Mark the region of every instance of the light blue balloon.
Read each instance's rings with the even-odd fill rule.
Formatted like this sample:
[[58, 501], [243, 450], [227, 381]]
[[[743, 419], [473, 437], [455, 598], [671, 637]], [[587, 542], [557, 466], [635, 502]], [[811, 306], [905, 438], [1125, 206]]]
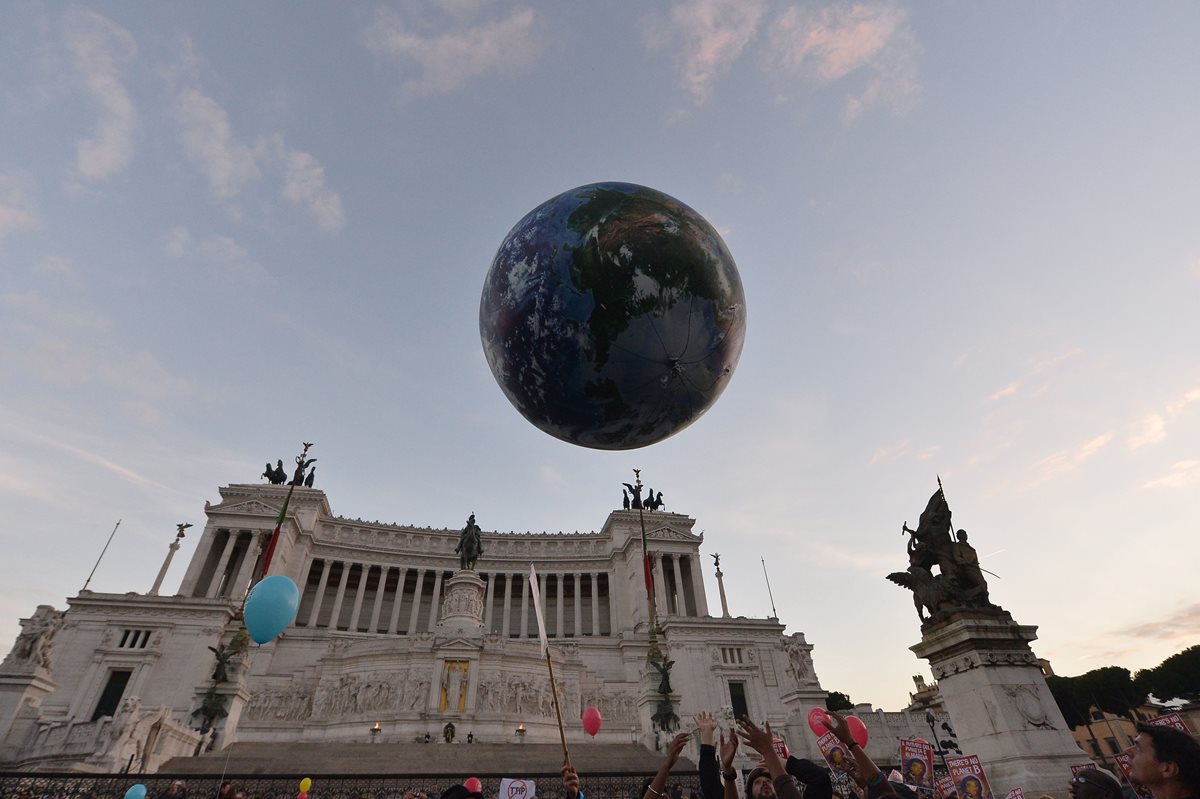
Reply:
[[125, 799], [145, 799], [147, 792], [146, 785], [138, 783], [140, 784], [135, 784], [128, 789], [125, 795]]
[[244, 612], [244, 619], [247, 631], [252, 639], [259, 644], [267, 643], [276, 637], [294, 621], [299, 607], [300, 593], [295, 583], [288, 577], [281, 575], [272, 575], [259, 582], [252, 590], [246, 601]]

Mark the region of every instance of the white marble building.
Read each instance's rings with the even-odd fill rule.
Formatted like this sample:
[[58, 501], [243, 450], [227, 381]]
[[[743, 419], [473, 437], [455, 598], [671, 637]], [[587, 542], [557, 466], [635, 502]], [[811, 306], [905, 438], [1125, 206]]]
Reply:
[[[654, 746], [658, 675], [647, 663], [649, 628], [638, 511], [613, 511], [597, 533], [485, 533], [476, 575], [458, 573], [458, 529], [425, 529], [335, 516], [322, 490], [296, 489], [270, 571], [290, 576], [302, 590], [297, 622], [271, 644], [238, 653], [239, 611], [287, 488], [269, 485], [232, 485], [220, 489], [220, 503], [206, 505], [207, 522], [177, 595], [159, 596], [159, 582], [149, 593], [103, 594], [85, 591], [69, 599], [66, 614], [44, 606], [23, 623], [23, 634], [0, 669], [0, 769], [115, 771], [128, 767], [153, 771], [169, 758], [240, 742], [411, 740], [441, 737], [447, 722], [481, 742], [557, 742], [557, 727], [527, 581], [530, 562], [537, 568], [568, 740], [582, 741], [581, 708], [596, 704], [605, 719], [598, 740]], [[685, 721], [702, 708], [769, 720], [797, 752], [817, 756], [804, 716], [825, 699], [803, 633], [786, 634], [779, 620], [711, 616], [701, 574], [701, 537], [685, 514], [645, 512], [664, 648], [674, 665], [671, 677], [676, 714]], [[227, 647], [226, 680], [215, 682], [216, 648]], [[205, 698], [222, 711], [202, 735]]]

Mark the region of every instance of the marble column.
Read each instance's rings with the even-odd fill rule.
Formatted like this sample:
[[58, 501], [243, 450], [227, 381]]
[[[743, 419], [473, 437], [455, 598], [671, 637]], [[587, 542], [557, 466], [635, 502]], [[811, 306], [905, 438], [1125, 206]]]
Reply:
[[320, 610], [322, 606], [327, 586], [331, 565], [330, 561], [322, 559], [322, 570], [317, 591], [313, 605], [309, 615], [307, 626], [312, 627], [316, 626]]
[[333, 608], [332, 608], [329, 625], [329, 629], [336, 630], [339, 625], [341, 608], [343, 603], [350, 571], [350, 563], [346, 562], [341, 562], [342, 570]]
[[504, 580], [504, 591], [503, 606], [502, 629], [501, 633], [503, 638], [506, 639], [510, 637], [510, 616], [512, 585], [512, 579], [513, 575], [510, 573], [503, 574]]
[[689, 569], [693, 585], [693, 594], [695, 602], [695, 609], [697, 617], [705, 617], [709, 615], [703, 578], [701, 564], [699, 558], [689, 555], [688, 560]]
[[185, 575], [181, 583], [179, 593], [184, 596], [196, 596], [201, 595], [201, 590], [198, 585], [203, 569], [209, 558], [219, 528], [207, 526], [201, 535], [196, 549], [186, 570]]
[[253, 577], [254, 567], [258, 561], [259, 549], [259, 541], [258, 534], [251, 531], [248, 535], [248, 540], [243, 558], [230, 589], [226, 594], [231, 598], [240, 600], [245, 597]]
[[400, 568], [393, 600], [387, 634], [396, 634], [398, 626], [399, 617], [403, 598], [407, 572], [407, 568]]
[[573, 574], [573, 580], [574, 598], [573, 602], [574, 610], [574, 621], [573, 636], [577, 638], [582, 636], [582, 573], [577, 572]]
[[528, 574], [523, 574], [522, 579], [521, 620], [520, 621], [520, 638], [524, 639], [528, 637], [528, 603], [530, 595], [530, 586]]
[[350, 622], [348, 626], [348, 631], [357, 631], [361, 609], [365, 596], [367, 579], [372, 565], [363, 563], [360, 567], [360, 574], [355, 594], [355, 599], [352, 610]]
[[431, 601], [431, 607], [429, 617], [428, 632], [434, 632], [438, 619], [441, 591], [443, 576], [443, 571], [439, 568], [435, 573], [435, 579]]
[[387, 579], [391, 567], [387, 566], [380, 566], [380, 573], [377, 585], [376, 594], [372, 613], [368, 628], [368, 632], [375, 633], [378, 629], [378, 623], [385, 591]]
[[686, 596], [682, 577], [682, 573], [680, 565], [680, 556], [677, 554], [671, 556], [675, 583], [675, 603], [677, 615], [687, 616], [687, 609]]
[[424, 578], [426, 573], [426, 569], [418, 569], [414, 590], [413, 604], [411, 609], [409, 625], [406, 632], [410, 635], [414, 635], [418, 632], [417, 628], [418, 616], [421, 604], [424, 582]]
[[600, 601], [598, 587], [598, 575], [595, 571], [590, 574], [591, 590], [591, 611], [592, 619], [591, 636], [600, 636], [600, 615], [599, 617]]
[[[548, 623], [546, 616], [548, 614], [547, 595], [548, 575], [544, 573], [539, 576], [539, 596], [542, 604], [543, 622]], [[535, 628], [532, 635], [536, 636], [537, 632]], [[549, 637], [549, 631], [547, 631], [547, 637]], [[535, 625], [536, 627], [536, 618]]]
[[565, 637], [564, 632], [564, 573], [556, 573], [556, 592], [557, 596], [556, 611], [556, 625], [554, 633], [554, 638], [561, 638]]
[[169, 544], [168, 553], [148, 594], [152, 596], [157, 596], [167, 572], [175, 554], [180, 547], [180, 542], [185, 535], [184, 531], [180, 530], [177, 534], [177, 537]]
[[487, 584], [483, 618], [484, 630], [485, 634], [490, 634], [494, 615], [492, 607], [494, 600], [495, 585], [497, 574], [493, 572], [486, 575], [486, 580]]
[[216, 569], [213, 574], [210, 585], [206, 594], [206, 598], [215, 598], [221, 586], [223, 576], [233, 549], [241, 533], [237, 531], [230, 530], [228, 534], [228, 539], [224, 548]]
[[660, 618], [667, 616], [670, 612], [667, 599], [665, 555], [655, 554], [652, 561], [654, 573], [656, 609]]

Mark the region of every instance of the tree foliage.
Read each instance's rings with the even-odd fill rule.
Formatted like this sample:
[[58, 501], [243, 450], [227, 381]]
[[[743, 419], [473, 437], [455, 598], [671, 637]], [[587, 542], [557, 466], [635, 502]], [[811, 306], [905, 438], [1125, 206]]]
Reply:
[[1195, 645], [1166, 659], [1155, 668], [1138, 671], [1134, 681], [1141, 691], [1151, 693], [1159, 700], [1183, 699], [1189, 701], [1200, 701], [1200, 645]]
[[852, 710], [854, 706], [847, 694], [835, 691], [829, 693], [826, 699], [826, 710], [835, 711]]
[[1088, 721], [1089, 711], [1094, 707], [1111, 714], [1128, 717], [1132, 709], [1142, 704], [1146, 697], [1146, 690], [1135, 684], [1128, 669], [1111, 665], [1074, 677], [1047, 677], [1047, 683], [1068, 725], [1073, 728]]

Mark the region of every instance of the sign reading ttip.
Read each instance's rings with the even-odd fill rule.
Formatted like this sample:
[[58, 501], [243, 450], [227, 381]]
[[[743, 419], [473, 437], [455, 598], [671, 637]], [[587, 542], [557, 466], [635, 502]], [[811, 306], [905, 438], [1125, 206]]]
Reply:
[[954, 782], [959, 799], [994, 799], [991, 789], [979, 757], [975, 755], [967, 755], [959, 757], [950, 757], [945, 760], [951, 778]]
[[536, 795], [536, 785], [534, 780], [526, 779], [520, 779], [504, 778], [501, 781], [498, 799], [535, 799]]

